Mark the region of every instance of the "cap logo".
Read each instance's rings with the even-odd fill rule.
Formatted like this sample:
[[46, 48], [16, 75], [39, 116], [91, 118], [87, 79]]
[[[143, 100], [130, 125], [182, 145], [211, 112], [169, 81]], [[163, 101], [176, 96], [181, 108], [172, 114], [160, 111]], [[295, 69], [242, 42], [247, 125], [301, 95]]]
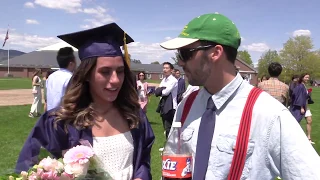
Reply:
[[189, 34], [184, 31], [187, 30], [188, 26], [186, 25], [181, 33], [181, 35], [185, 36], [189, 36]]

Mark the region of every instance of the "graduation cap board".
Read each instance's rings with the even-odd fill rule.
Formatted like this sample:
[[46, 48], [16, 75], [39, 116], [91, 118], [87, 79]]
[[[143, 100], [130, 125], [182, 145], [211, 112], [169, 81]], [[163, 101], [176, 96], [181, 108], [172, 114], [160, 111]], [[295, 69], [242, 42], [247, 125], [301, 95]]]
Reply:
[[135, 41], [128, 35], [115, 23], [111, 23], [102, 26], [90, 29], [72, 33], [56, 36], [59, 38], [78, 49], [79, 56], [80, 60], [82, 60], [93, 57], [109, 57], [122, 56], [122, 52], [119, 46], [124, 46], [125, 56], [127, 63], [131, 63], [127, 61], [128, 54], [126, 44], [133, 42]]

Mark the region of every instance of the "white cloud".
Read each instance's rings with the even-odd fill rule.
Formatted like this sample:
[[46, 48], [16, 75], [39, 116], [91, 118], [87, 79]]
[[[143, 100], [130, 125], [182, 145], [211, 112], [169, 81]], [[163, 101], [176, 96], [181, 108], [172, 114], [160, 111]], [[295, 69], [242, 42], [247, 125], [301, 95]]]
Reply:
[[268, 45], [265, 43], [253, 43], [249, 45], [244, 45], [242, 46], [243, 48], [249, 50], [247, 51], [260, 52], [264, 52], [268, 50], [269, 49], [270, 49]]
[[295, 37], [296, 36], [311, 36], [311, 31], [310, 30], [306, 30], [300, 29], [302, 30], [296, 30], [291, 34]]
[[34, 4], [31, 2], [26, 2], [24, 5], [25, 7], [30, 8], [34, 8]]
[[160, 61], [167, 57], [167, 61], [170, 61], [170, 57], [173, 56], [174, 56], [174, 51], [172, 51], [166, 50], [160, 47], [160, 43], [144, 44], [146, 43], [138, 42], [133, 42], [129, 44], [128, 45], [128, 49], [129, 53], [131, 56], [133, 58], [141, 60], [144, 63], [149, 63], [155, 61]]
[[70, 13], [76, 13], [80, 11], [81, 11], [82, 3], [81, 5], [81, 0], [35, 0], [34, 3], [40, 6], [41, 6], [52, 9], [58, 9], [63, 10]]
[[88, 25], [81, 25], [80, 28], [85, 29], [90, 29], [90, 25], [86, 24]]
[[170, 31], [182, 31], [184, 26], [180, 26], [182, 27], [162, 27], [150, 28], [146, 28], [140, 30], [142, 31], [155, 32]]
[[243, 37], [241, 37], [241, 41], [245, 41], [245, 38]]
[[[20, 34], [15, 31], [11, 29], [10, 28], [9, 36], [9, 40], [7, 41], [10, 45], [10, 46], [11, 49], [15, 49], [23, 51], [31, 51], [35, 50], [39, 48], [42, 48], [49, 45], [59, 42], [59, 39], [55, 37], [46, 37], [34, 35], [26, 34]], [[0, 37], [5, 37], [6, 29], [0, 29]]]
[[115, 18], [114, 18], [106, 12], [108, 12], [108, 10], [100, 6], [95, 7], [97, 8], [84, 8], [82, 11], [82, 12], [91, 16], [92, 18], [85, 19], [84, 21], [88, 23], [88, 24], [83, 25], [79, 26], [84, 29], [87, 29], [92, 28], [106, 24], [111, 22], [115, 22]]
[[108, 14], [108, 9], [104, 8], [105, 7], [98, 6], [94, 8], [84, 8], [82, 4], [83, 2], [84, 1], [88, 3], [90, 1], [82, 0], [67, 0], [69, 1], [63, 0], [35, 0], [34, 3], [35, 4], [46, 8], [62, 10], [67, 12], [70, 13], [83, 13], [88, 15], [89, 17], [84, 19], [85, 24], [79, 26], [83, 29], [87, 29], [92, 28], [106, 24], [115, 21], [115, 18]]
[[26, 24], [38, 24], [40, 23], [36, 20], [32, 19], [26, 19]]
[[165, 40], [169, 40], [173, 38], [170, 37], [165, 37]]
[[[9, 34], [9, 39], [8, 41], [10, 49], [20, 50], [21, 51], [28, 52], [32, 51], [61, 42], [61, 40], [55, 37], [45, 36], [41, 36], [30, 34], [22, 34], [11, 28]], [[162, 62], [167, 61], [171, 61], [171, 57], [173, 57], [175, 51], [166, 50], [160, 47], [159, 43], [153, 43], [133, 42], [128, 45], [128, 50], [132, 58], [138, 59], [142, 61], [142, 63], [150, 63], [156, 61]], [[4, 37], [7, 30], [6, 28], [0, 28], [0, 37]]]

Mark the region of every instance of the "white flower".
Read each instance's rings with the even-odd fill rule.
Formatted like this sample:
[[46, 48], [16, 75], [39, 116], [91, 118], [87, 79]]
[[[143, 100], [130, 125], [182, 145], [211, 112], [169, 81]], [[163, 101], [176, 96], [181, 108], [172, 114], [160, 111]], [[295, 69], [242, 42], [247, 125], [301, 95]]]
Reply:
[[49, 157], [46, 158], [40, 161], [39, 166], [40, 167], [44, 169], [45, 171], [49, 171], [62, 170], [63, 168], [63, 164], [57, 160], [56, 159], [52, 159]]
[[76, 163], [72, 163], [66, 164], [64, 168], [65, 168], [65, 172], [68, 174], [71, 174], [75, 176], [76, 177], [85, 176], [87, 173], [89, 166], [90, 163], [88, 162], [83, 164]]
[[22, 180], [27, 180], [28, 173], [26, 171], [23, 171], [21, 172]]

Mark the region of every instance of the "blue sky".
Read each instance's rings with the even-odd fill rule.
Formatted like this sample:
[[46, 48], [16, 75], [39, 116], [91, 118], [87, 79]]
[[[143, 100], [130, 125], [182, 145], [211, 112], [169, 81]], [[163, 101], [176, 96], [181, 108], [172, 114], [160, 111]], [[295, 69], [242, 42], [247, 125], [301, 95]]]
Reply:
[[193, 18], [205, 13], [211, 13], [218, 12], [227, 16], [236, 24], [243, 39], [240, 50], [246, 49], [250, 52], [253, 62], [257, 62], [260, 56], [268, 49], [276, 50], [280, 50], [285, 42], [291, 37], [302, 34], [311, 36], [315, 45], [315, 49], [320, 49], [320, 25], [319, 21], [320, 13], [318, 9], [320, 6], [320, 1], [316, 0], [309, 0], [304, 2], [295, 0], [271, 0], [267, 1], [237, 0], [212, 1], [206, 0], [199, 1], [183, 0], [168, 0], [154, 1], [138, 0], [128, 1], [94, 0], [32, 0], [28, 1], [18, 0], [1, 0], [2, 7], [0, 13], [0, 41], [2, 44], [8, 24], [10, 25], [10, 29], [9, 38], [10, 48], [28, 52], [51, 45], [61, 41], [55, 36], [62, 34], [81, 30], [102, 25], [111, 22], [115, 22], [134, 38], [135, 42], [129, 45], [129, 51], [133, 58], [139, 59], [144, 63], [149, 63], [155, 61], [170, 61], [170, 57], [173, 56], [173, 51], [167, 51], [160, 48], [159, 43], [171, 38], [176, 37], [187, 23]]

